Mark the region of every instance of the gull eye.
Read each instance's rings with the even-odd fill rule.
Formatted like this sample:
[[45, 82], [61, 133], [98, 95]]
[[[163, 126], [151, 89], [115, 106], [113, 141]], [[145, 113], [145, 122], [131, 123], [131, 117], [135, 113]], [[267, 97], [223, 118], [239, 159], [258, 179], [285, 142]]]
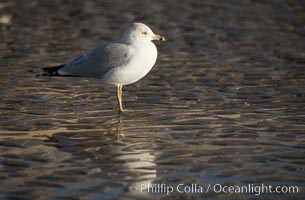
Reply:
[[147, 32], [145, 31], [141, 33], [144, 35], [147, 35]]

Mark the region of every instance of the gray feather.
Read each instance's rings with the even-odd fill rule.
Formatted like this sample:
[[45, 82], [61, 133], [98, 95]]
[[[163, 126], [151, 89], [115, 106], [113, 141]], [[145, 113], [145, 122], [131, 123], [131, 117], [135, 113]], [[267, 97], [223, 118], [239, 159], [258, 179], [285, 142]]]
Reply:
[[131, 56], [128, 45], [121, 43], [103, 43], [95, 49], [79, 54], [75, 59], [68, 63], [64, 65], [64, 67], [57, 72], [63, 75], [70, 75], [85, 76], [95, 78], [101, 78], [111, 69], [123, 66], [129, 63]]

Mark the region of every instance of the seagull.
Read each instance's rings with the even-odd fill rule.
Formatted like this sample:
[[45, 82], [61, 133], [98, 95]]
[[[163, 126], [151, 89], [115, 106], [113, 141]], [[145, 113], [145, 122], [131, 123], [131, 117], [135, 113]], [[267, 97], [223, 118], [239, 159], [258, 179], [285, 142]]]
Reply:
[[102, 83], [116, 86], [117, 97], [119, 110], [120, 113], [125, 111], [122, 104], [122, 89], [124, 85], [132, 84], [145, 76], [153, 67], [157, 58], [157, 49], [155, 45], [152, 41], [154, 40], [165, 41], [165, 38], [157, 34], [154, 34], [152, 30], [146, 25], [142, 23], [131, 23], [125, 30], [121, 38], [113, 42], [104, 42], [94, 49], [83, 52], [78, 55], [71, 61], [59, 66], [44, 68], [43, 76], [86, 77], [99, 79]]

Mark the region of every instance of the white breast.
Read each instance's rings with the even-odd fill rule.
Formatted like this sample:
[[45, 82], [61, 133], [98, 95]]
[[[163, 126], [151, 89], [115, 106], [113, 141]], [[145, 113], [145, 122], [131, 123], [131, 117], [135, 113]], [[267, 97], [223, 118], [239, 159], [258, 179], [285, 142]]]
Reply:
[[127, 85], [135, 82], [141, 79], [142, 78], [151, 70], [155, 63], [157, 58], [157, 49], [153, 42], [149, 42], [145, 43], [141, 43], [133, 46], [134, 49], [132, 59], [127, 65], [110, 70], [106, 75], [107, 79], [104, 80], [104, 82], [109, 84], [116, 85]]

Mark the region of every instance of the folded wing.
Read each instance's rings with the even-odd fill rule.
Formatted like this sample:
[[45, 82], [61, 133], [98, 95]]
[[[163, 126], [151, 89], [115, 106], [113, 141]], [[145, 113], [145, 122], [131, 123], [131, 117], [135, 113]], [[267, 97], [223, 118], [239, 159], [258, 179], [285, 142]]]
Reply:
[[126, 44], [118, 43], [107, 43], [101, 45], [95, 49], [79, 54], [75, 59], [70, 62], [66, 64], [61, 68], [57, 70], [57, 74], [65, 76], [82, 76], [96, 78], [101, 78], [110, 70], [114, 68], [120, 67], [128, 64], [131, 58], [132, 53], [130, 51], [132, 50]]

